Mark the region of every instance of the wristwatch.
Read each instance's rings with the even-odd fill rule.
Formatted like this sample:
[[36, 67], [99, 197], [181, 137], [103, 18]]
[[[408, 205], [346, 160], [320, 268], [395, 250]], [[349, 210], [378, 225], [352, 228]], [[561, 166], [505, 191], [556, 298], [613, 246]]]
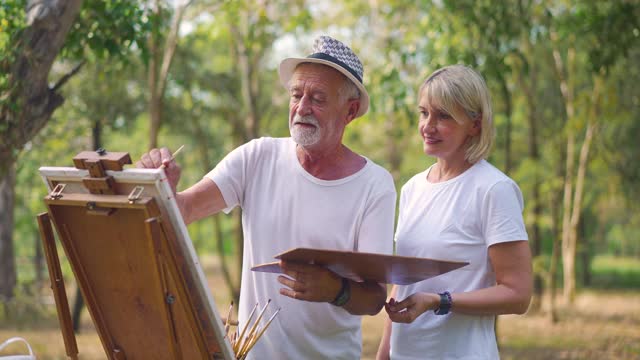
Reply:
[[438, 308], [433, 311], [437, 315], [445, 315], [449, 313], [451, 309], [452, 305], [452, 298], [450, 292], [446, 291], [442, 293], [439, 293], [440, 299], [440, 304]]
[[341, 288], [336, 297], [331, 303], [332, 305], [340, 307], [344, 305], [350, 300], [351, 294], [350, 284], [349, 280], [343, 277], [342, 279], [341, 277], [342, 283]]

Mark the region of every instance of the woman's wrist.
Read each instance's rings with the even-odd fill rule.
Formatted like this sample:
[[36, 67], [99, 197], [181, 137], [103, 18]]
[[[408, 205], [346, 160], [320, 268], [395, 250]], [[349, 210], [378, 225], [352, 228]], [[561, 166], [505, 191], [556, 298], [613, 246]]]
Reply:
[[437, 315], [445, 315], [449, 313], [451, 311], [452, 307], [452, 297], [449, 291], [445, 291], [441, 293], [438, 293], [439, 297], [439, 303], [438, 307], [433, 312]]

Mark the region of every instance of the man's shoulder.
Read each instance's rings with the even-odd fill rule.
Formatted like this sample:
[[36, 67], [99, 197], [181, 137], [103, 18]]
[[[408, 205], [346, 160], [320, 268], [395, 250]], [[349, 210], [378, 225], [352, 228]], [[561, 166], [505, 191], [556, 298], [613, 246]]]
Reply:
[[289, 138], [260, 137], [251, 140], [240, 147], [244, 149], [245, 152], [258, 156], [269, 154], [274, 154], [283, 153], [290, 149], [291, 145], [291, 139]]
[[291, 138], [287, 138], [275, 137], [263, 136], [265, 137], [256, 138], [249, 141], [246, 145], [257, 147], [284, 147], [288, 146], [291, 142]]
[[395, 191], [395, 187], [393, 178], [391, 174], [387, 169], [368, 158], [360, 154], [367, 162], [365, 168], [368, 173], [367, 178], [374, 181]]

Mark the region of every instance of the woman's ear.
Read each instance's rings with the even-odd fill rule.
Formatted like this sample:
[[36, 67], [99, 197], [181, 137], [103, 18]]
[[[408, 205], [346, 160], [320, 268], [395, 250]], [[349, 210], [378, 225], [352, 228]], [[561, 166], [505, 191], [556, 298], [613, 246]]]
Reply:
[[477, 116], [475, 120], [471, 120], [474, 122], [470, 131], [472, 136], [475, 136], [479, 134], [481, 130], [481, 114]]

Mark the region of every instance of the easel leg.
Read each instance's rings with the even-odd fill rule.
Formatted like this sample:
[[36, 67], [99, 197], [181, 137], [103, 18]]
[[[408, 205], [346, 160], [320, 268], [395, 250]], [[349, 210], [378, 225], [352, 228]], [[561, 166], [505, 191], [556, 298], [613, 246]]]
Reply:
[[74, 360], [78, 360], [78, 352], [77, 345], [70, 314], [66, 292], [53, 232], [49, 216], [46, 212], [38, 215], [38, 222], [48, 267], [53, 292], [56, 304], [58, 316], [65, 345], [67, 356]]

